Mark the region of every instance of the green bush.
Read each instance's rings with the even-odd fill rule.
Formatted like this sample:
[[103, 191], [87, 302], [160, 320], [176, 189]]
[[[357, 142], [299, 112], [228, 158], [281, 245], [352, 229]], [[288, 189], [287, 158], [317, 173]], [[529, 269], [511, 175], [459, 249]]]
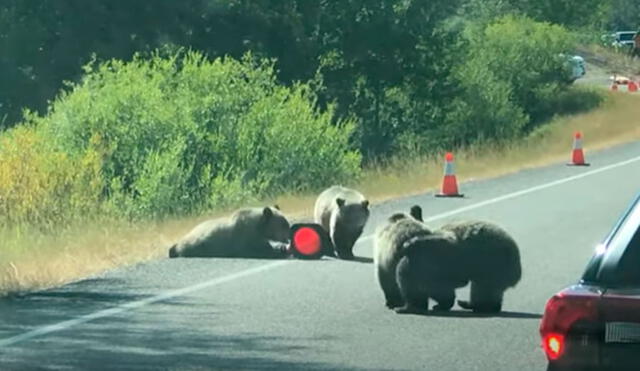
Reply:
[[568, 86], [567, 52], [574, 48], [574, 39], [571, 33], [561, 26], [533, 21], [529, 18], [507, 15], [480, 29], [471, 23], [464, 34], [466, 38], [460, 45], [462, 62], [454, 68], [453, 78], [461, 89], [458, 97], [453, 100], [448, 118], [445, 136], [454, 144], [465, 144], [478, 139], [507, 140], [532, 127], [537, 123], [553, 115], [556, 107], [554, 101]]
[[34, 119], [58, 150], [72, 156], [81, 156], [91, 150], [101, 153], [102, 197], [116, 212], [130, 216], [159, 216], [168, 214], [196, 212], [281, 192], [323, 187], [330, 183], [347, 181], [359, 176], [360, 154], [349, 147], [349, 138], [354, 128], [353, 122], [335, 120], [333, 105], [321, 113], [316, 107], [316, 96], [309, 84], [300, 83], [288, 88], [276, 83], [273, 61], [256, 60], [247, 54], [241, 61], [229, 58], [210, 60], [198, 52], [180, 52], [167, 56], [156, 53], [145, 59], [138, 55], [129, 62], [114, 60], [99, 64], [93, 62], [86, 66], [84, 79], [54, 100], [46, 116]]

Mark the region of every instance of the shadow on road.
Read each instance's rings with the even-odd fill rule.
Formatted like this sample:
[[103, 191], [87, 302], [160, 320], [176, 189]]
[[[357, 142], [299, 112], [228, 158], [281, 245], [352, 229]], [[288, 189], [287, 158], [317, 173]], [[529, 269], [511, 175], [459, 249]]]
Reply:
[[[212, 369], [231, 370], [239, 369], [272, 370], [295, 369], [322, 370], [350, 370], [346, 367], [315, 362], [299, 356], [306, 348], [295, 345], [296, 339], [262, 336], [220, 336], [213, 332], [188, 330], [184, 331], [159, 324], [155, 326], [119, 323], [96, 331], [75, 332], [73, 336], [52, 335], [38, 340], [37, 345], [24, 343], [15, 353], [9, 351], [16, 348], [3, 349], [3, 355], [0, 361], [3, 370], [30, 370], [44, 366], [48, 369], [99, 370], [191, 370], [195, 369], [208, 370]], [[295, 358], [290, 355], [295, 353], [299, 354]]]
[[351, 262], [368, 264], [372, 264], [373, 262], [373, 258], [361, 256], [354, 256], [354, 258], [348, 260], [346, 259], [342, 259], [335, 257], [326, 256], [319, 260], [331, 261], [336, 260], [342, 262], [351, 263]]
[[[236, 307], [223, 304], [205, 304], [176, 298], [156, 303], [153, 308], [143, 307], [135, 310], [135, 315], [128, 313], [106, 316], [72, 327], [59, 329], [0, 349], [0, 370], [15, 370], [57, 369], [86, 370], [167, 370], [222, 369], [227, 370], [244, 369], [267, 370], [304, 369], [313, 370], [353, 370], [340, 364], [317, 362], [311, 357], [326, 346], [326, 339], [300, 334], [285, 336], [264, 336], [247, 329], [241, 333], [235, 333], [220, 319], [225, 312], [238, 311]], [[31, 330], [81, 317], [98, 309], [112, 308], [124, 303], [144, 299], [146, 295], [126, 295], [115, 293], [101, 293], [88, 291], [80, 285], [71, 285], [62, 290], [52, 290], [0, 301], [0, 339], [26, 333]], [[277, 321], [286, 321], [286, 316], [273, 319], [273, 327], [280, 327]]]
[[509, 318], [532, 319], [541, 319], [543, 315], [535, 313], [505, 311], [498, 313], [475, 313], [471, 311], [462, 310], [440, 311], [429, 310], [422, 313], [412, 313], [410, 314], [431, 317], [446, 317], [469, 318]]
[[373, 259], [374, 258], [357, 256], [353, 258], [355, 259], [349, 260], [353, 262], [372, 264], [373, 263]]

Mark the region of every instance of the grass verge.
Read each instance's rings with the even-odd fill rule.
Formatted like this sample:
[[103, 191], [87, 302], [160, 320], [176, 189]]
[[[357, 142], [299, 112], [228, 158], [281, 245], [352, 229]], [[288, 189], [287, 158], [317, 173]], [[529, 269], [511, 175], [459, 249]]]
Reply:
[[578, 54], [582, 55], [589, 62], [604, 70], [607, 74], [620, 74], [630, 78], [632, 78], [640, 76], [640, 59], [631, 57], [628, 52], [618, 52], [610, 48], [595, 44], [582, 45], [578, 50]]
[[[166, 256], [167, 246], [202, 220], [225, 214], [221, 212], [200, 217], [141, 223], [133, 225], [116, 221], [82, 222], [55, 236], [44, 234], [33, 228], [15, 229], [0, 229], [2, 252], [0, 259], [0, 295], [54, 286], [120, 266]], [[456, 151], [457, 176], [460, 181], [498, 176], [527, 168], [568, 160], [571, 149], [573, 133], [578, 130], [583, 131], [586, 156], [592, 151], [640, 139], [640, 128], [637, 124], [640, 95], [621, 93], [607, 93], [607, 98], [602, 106], [590, 112], [555, 119], [524, 138], [506, 145], [480, 145]], [[375, 203], [400, 196], [420, 193], [435, 189], [439, 186], [442, 175], [442, 159], [438, 156], [394, 160], [385, 165], [374, 166], [366, 170], [363, 178], [355, 185]], [[311, 215], [316, 195], [285, 195], [264, 203], [277, 203], [293, 219]]]

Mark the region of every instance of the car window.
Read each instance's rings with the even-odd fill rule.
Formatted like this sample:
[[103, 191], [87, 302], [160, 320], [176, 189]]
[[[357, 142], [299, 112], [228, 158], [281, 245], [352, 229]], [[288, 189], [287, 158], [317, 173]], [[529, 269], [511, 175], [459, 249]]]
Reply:
[[622, 41], [629, 41], [633, 40], [634, 33], [626, 33], [624, 34], [620, 34], [619, 36], [619, 40]]
[[640, 286], [640, 227], [634, 235], [624, 252], [618, 264], [616, 271], [617, 283], [624, 286]]

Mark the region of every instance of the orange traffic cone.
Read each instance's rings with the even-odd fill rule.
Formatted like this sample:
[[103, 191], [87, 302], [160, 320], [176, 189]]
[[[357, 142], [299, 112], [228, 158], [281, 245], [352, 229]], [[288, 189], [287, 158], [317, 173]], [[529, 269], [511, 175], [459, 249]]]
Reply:
[[582, 147], [582, 135], [579, 131], [575, 133], [574, 138], [573, 148], [572, 155], [572, 162], [566, 165], [573, 166], [589, 166], [590, 164], [585, 162], [584, 154]]
[[464, 197], [463, 194], [458, 193], [457, 181], [454, 172], [453, 154], [449, 152], [445, 156], [444, 177], [441, 190], [441, 192], [435, 196], [438, 197]]
[[636, 82], [631, 80], [630, 80], [628, 84], [628, 91], [631, 92], [637, 92], [638, 90], [638, 86]]

